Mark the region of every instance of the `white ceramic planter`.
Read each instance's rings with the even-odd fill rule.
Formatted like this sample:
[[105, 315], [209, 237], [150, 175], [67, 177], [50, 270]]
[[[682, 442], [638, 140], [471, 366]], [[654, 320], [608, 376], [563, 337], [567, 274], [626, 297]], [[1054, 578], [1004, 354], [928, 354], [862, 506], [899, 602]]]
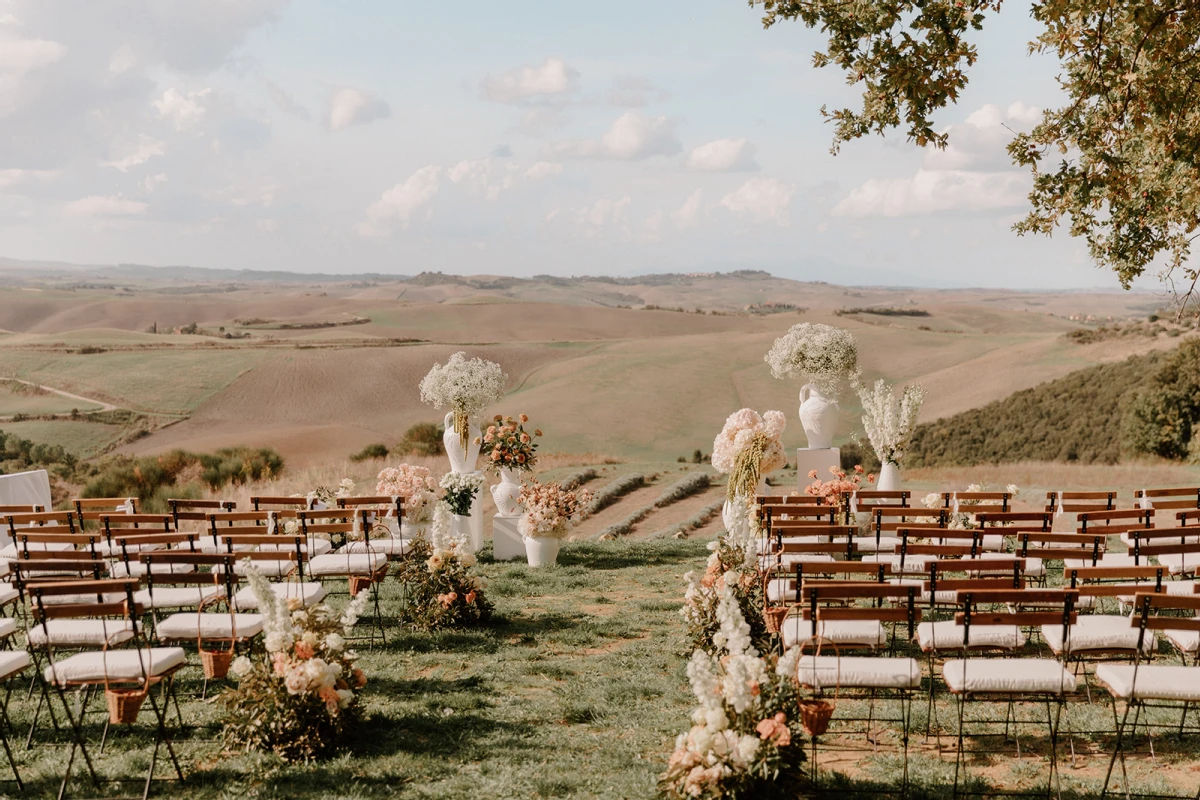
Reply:
[[556, 563], [561, 544], [561, 538], [549, 536], [541, 537], [525, 537], [524, 542], [528, 564], [533, 567], [552, 566]]
[[465, 515], [451, 514], [451, 528], [453, 536], [458, 540], [465, 543], [470, 543], [472, 528], [471, 519], [470, 515]]
[[458, 435], [453, 429], [454, 413], [447, 413], [444, 419], [445, 432], [443, 436], [443, 443], [450, 462], [452, 472], [460, 474], [468, 474], [476, 471], [476, 465], [479, 455], [481, 445], [475, 442], [481, 437], [480, 429], [473, 422], [469, 422], [469, 431], [465, 448]]
[[899, 467], [893, 463], [889, 462], [883, 464], [880, 470], [876, 488], [881, 491], [896, 491], [901, 489], [901, 476]]
[[800, 390], [800, 401], [799, 416], [807, 438], [809, 449], [823, 449], [830, 448], [836, 431], [840, 411], [836, 401], [825, 397], [817, 388], [808, 383]]
[[491, 493], [497, 509], [498, 516], [505, 517], [519, 517], [524, 513], [519, 501], [519, 497], [522, 486], [520, 477], [521, 473], [515, 470], [501, 468], [500, 473], [500, 483], [491, 487]]

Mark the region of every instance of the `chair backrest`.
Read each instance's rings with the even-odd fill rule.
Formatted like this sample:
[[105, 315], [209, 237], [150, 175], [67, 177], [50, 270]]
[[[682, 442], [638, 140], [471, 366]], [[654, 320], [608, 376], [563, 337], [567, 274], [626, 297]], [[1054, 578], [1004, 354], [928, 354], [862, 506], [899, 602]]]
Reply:
[[1088, 567], [1068, 567], [1064, 569], [1064, 582], [1067, 587], [1078, 590], [1082, 596], [1107, 597], [1132, 595], [1141, 592], [1161, 592], [1167, 590], [1164, 581], [1169, 579], [1169, 571], [1167, 567], [1146, 565], [1142, 566], [1101, 566]]
[[1175, 488], [1141, 489], [1135, 490], [1134, 495], [1135, 504], [1140, 506], [1144, 504], [1157, 509], [1177, 509], [1200, 510], [1200, 487], [1181, 487]]
[[8, 504], [6, 505], [0, 505], [0, 515], [7, 514], [39, 513], [46, 510], [42, 505], [32, 504], [34, 505]]
[[1110, 535], [1128, 532], [1138, 529], [1148, 529], [1154, 527], [1154, 511], [1150, 509], [1122, 509], [1116, 510], [1077, 513], [1077, 532], [1082, 534], [1093, 533], [1104, 533]]
[[[50, 552], [58, 552], [95, 551], [100, 537], [95, 533], [87, 534], [58, 532], [53, 530], [23, 529], [16, 533], [14, 544], [18, 559]], [[48, 545], [56, 545], [63, 549], [49, 548]]]
[[[75, 681], [65, 675], [59, 676], [56, 670], [56, 648], [49, 630], [49, 621], [55, 619], [107, 619], [124, 620], [132, 634], [132, 643], [139, 654], [140, 676], [132, 681], [127, 675], [113, 682], [120, 684], [136, 683], [145, 686], [150, 682], [142, 642], [143, 627], [139, 623], [143, 608], [135, 602], [134, 593], [140, 584], [139, 580], [128, 578], [28, 582], [26, 589], [30, 599], [30, 624], [40, 624], [43, 630], [47, 660], [47, 670], [52, 679], [50, 683], [59, 687], [70, 686], [79, 683], [97, 684], [108, 681]], [[123, 624], [114, 628], [113, 634], [124, 636], [127, 630]], [[80, 597], [95, 597], [95, 601], [77, 602]], [[54, 599], [68, 597], [66, 603]]]
[[135, 496], [128, 498], [77, 498], [72, 500], [80, 527], [84, 526], [86, 522], [98, 520], [101, 514], [128, 513], [138, 513], [138, 500]]
[[1176, 513], [1177, 524], [1180, 526], [1195, 526], [1200, 525], [1200, 509], [1190, 510], [1181, 511]]
[[936, 561], [930, 562], [925, 567], [930, 576], [923, 583], [923, 587], [928, 593], [931, 607], [938, 604], [938, 593], [986, 590], [1019, 590], [1025, 588], [1024, 563], [1021, 559], [1009, 563], [1010, 574], [1001, 575], [998, 571], [1006, 563], [998, 560], [996, 566], [997, 574], [989, 573], [962, 578], [947, 577], [962, 570], [962, 565], [951, 562]]
[[837, 556], [842, 556], [848, 560], [852, 559], [856, 552], [856, 547], [851, 537], [843, 541], [809, 542], [783, 542], [772, 555], [784, 556], [789, 554], [796, 555], [827, 554]]
[[1103, 534], [1086, 535], [1075, 533], [1057, 533], [1023, 532], [1017, 534], [1017, 545], [1015, 554], [1025, 558], [1035, 557], [1050, 560], [1058, 559], [1087, 560], [1097, 563], [1107, 549], [1107, 536]]
[[106, 537], [111, 540], [115, 537], [137, 533], [147, 534], [162, 533], [171, 533], [173, 529], [173, 521], [170, 514], [121, 514], [101, 513], [98, 519]]
[[[235, 554], [239, 560], [246, 558], [252, 561], [291, 561], [295, 562], [299, 580], [303, 582], [304, 566], [308, 561], [304, 535], [277, 534], [223, 534], [219, 536], [219, 546], [223, 552]], [[241, 549], [259, 547], [264, 545], [275, 549], [263, 550]]]
[[310, 505], [307, 497], [273, 496], [255, 496], [250, 498], [252, 504], [255, 511], [264, 510], [273, 508], [294, 509], [292, 510], [307, 509]]
[[839, 516], [838, 511], [835, 507], [813, 504], [767, 504], [760, 507], [760, 528], [771, 528], [779, 524], [787, 522], [794, 522], [811, 524], [816, 521], [824, 520], [829, 524], [836, 524]]
[[377, 496], [358, 496], [354, 497], [337, 497], [337, 507], [342, 509], [368, 507], [377, 509], [381, 512], [391, 512], [386, 515], [403, 518], [403, 497]]
[[[1151, 531], [1135, 531], [1130, 533], [1130, 550], [1137, 563], [1150, 558], [1166, 555], [1186, 555], [1200, 553], [1200, 529], [1186, 528], [1158, 529]], [[1200, 558], [1192, 559], [1193, 564], [1200, 563]]]
[[955, 614], [955, 624], [963, 627], [963, 647], [969, 647], [970, 641], [970, 625], [1007, 625], [1023, 627], [1061, 624], [1063, 641], [1069, 641], [1069, 629], [1077, 620], [1076, 607], [1079, 595], [1076, 589], [982, 589], [961, 591], [957, 593], [956, 599], [963, 609]]
[[[916, 585], [845, 583], [828, 582], [804, 585], [800, 600], [808, 605], [802, 612], [804, 618], [820, 621], [859, 621], [902, 622], [907, 624], [909, 641], [913, 638], [922, 616], [922, 610], [916, 603], [922, 587]], [[889, 599], [906, 601], [902, 606], [884, 606], [881, 601]], [[870, 600], [875, 602], [867, 606], [849, 605], [856, 600]], [[837, 605], [820, 605], [821, 601], [837, 603]]]
[[[1175, 630], [1200, 632], [1200, 593], [1194, 592], [1198, 582], [1193, 588], [1193, 595], [1173, 595], [1165, 593], [1138, 592], [1134, 598], [1134, 613], [1131, 618], [1131, 624], [1139, 629], [1139, 634], [1135, 660], [1135, 670], [1132, 685], [1136, 685], [1137, 666], [1140, 662], [1145, 640], [1146, 630]], [[1181, 611], [1191, 612], [1190, 616], [1184, 617], [1177, 615]], [[1167, 615], [1151, 614], [1152, 611], [1168, 611]]]
[[168, 499], [168, 504], [176, 528], [180, 521], [192, 521], [207, 522], [207, 515], [215, 511], [223, 511], [230, 512], [236, 509], [236, 502], [213, 499]]
[[27, 588], [30, 582], [46, 583], [64, 581], [75, 581], [86, 578], [99, 579], [108, 574], [108, 564], [96, 551], [70, 551], [37, 552], [9, 563], [13, 576], [13, 586], [21, 596], [28, 596]]
[[[145, 566], [147, 588], [152, 599], [155, 585], [188, 586], [219, 586], [224, 584], [226, 598], [232, 597], [235, 584], [240, 580], [233, 566], [242, 555], [233, 553], [207, 553], [172, 550], [158, 550], [139, 553], [138, 558]], [[154, 565], [183, 565], [195, 568], [188, 571], [163, 571], [154, 569]], [[209, 567], [210, 571], [202, 571], [200, 567]], [[273, 560], [280, 560], [277, 555]]]
[[873, 526], [877, 536], [882, 532], [897, 530], [902, 527], [917, 528], [921, 527], [944, 528], [948, 525], [949, 515], [947, 510], [943, 508], [934, 509], [890, 506], [877, 506], [872, 511]]
[[856, 506], [861, 510], [868, 510], [881, 506], [910, 507], [911, 492], [907, 490], [859, 490], [855, 491], [852, 495]]
[[976, 522], [982, 527], [1004, 527], [1011, 533], [1024, 531], [1031, 532], [1043, 531], [1048, 532], [1053, 528], [1055, 512], [1051, 511], [1037, 511], [1033, 512], [1023, 511], [984, 511], [973, 512]]
[[1009, 511], [1012, 494], [1006, 491], [1000, 492], [979, 491], [975, 492], [965, 491], [963, 492], [943, 492], [941, 496], [944, 508], [961, 513], [969, 513], [976, 508], [998, 508], [1001, 513]]
[[1103, 491], [1048, 491], [1045, 510], [1057, 513], [1061, 511], [1070, 513], [1094, 511], [1116, 510], [1117, 491], [1101, 490]]
[[32, 530], [73, 533], [77, 531], [75, 514], [68, 511], [59, 512], [40, 512], [12, 513], [4, 515], [3, 520], [8, 529], [10, 537], [15, 540], [17, 533], [23, 530]]
[[853, 576], [864, 576], [860, 582], [884, 583], [887, 576], [892, 574], [891, 564], [886, 562], [834, 561], [832, 562], [798, 562], [793, 568], [798, 586], [813, 582], [827, 582], [830, 575]]

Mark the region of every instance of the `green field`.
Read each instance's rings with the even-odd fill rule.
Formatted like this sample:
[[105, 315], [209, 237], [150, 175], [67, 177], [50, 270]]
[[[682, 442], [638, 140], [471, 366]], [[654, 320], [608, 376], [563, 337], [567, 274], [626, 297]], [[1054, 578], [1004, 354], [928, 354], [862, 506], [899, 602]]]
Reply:
[[56, 444], [78, 457], [87, 458], [101, 453], [106, 447], [119, 440], [125, 433], [125, 429], [121, 426], [79, 420], [58, 419], [54, 420], [34, 420], [18, 422], [0, 422], [0, 429], [37, 443]]
[[83, 402], [13, 382], [0, 380], [0, 418], [16, 414], [36, 415], [69, 413], [73, 410], [84, 412], [100, 409], [99, 405]]

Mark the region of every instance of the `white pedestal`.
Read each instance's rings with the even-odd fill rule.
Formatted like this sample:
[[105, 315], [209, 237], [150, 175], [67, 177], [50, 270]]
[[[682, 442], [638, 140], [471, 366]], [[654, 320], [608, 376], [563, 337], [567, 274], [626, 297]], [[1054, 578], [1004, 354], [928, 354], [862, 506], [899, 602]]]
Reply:
[[474, 552], [476, 552], [483, 547], [484, 537], [484, 521], [482, 495], [483, 488], [476, 495], [472, 505], [470, 517], [470, 534], [469, 538]]
[[813, 481], [808, 476], [811, 471], [815, 470], [820, 480], [825, 481], [830, 480], [832, 476], [829, 471], [830, 467], [840, 468], [840, 448], [823, 448], [819, 449], [807, 448], [797, 448], [797, 463], [798, 485], [801, 491]]
[[496, 560], [506, 561], [526, 558], [526, 552], [523, 538], [519, 531], [518, 524], [521, 517], [502, 517], [497, 515], [493, 517], [493, 542], [494, 556]]

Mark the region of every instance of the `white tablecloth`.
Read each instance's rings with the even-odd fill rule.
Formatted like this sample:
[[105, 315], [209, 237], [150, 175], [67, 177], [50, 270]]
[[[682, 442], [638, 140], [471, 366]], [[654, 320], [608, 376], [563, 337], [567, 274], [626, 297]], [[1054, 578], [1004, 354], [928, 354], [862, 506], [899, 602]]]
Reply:
[[[49, 478], [45, 469], [0, 476], [0, 505], [25, 505], [40, 504], [47, 510], [51, 509], [52, 505]], [[0, 547], [7, 546], [11, 541], [6, 525], [0, 527]]]

